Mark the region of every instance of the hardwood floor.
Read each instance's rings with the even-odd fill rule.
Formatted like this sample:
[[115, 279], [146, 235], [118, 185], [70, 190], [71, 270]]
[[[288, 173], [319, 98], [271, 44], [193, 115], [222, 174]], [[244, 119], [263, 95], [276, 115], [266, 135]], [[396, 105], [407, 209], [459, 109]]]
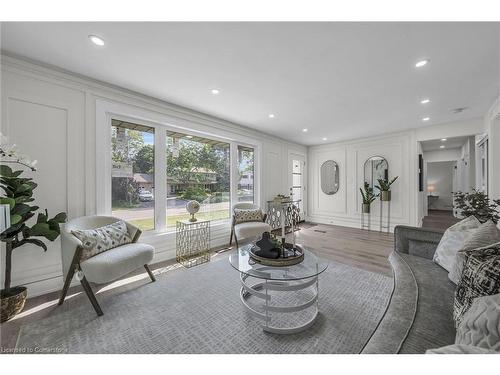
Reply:
[[[393, 235], [389, 234], [337, 226], [307, 223], [303, 223], [300, 231], [296, 232], [298, 242], [310, 247], [318, 255], [331, 261], [345, 264], [355, 267], [389, 276], [393, 275], [387, 258], [393, 248]], [[20, 328], [24, 324], [42, 319], [50, 315], [57, 307], [60, 291], [28, 299], [22, 313], [13, 320], [0, 325], [0, 344], [2, 352], [15, 347]], [[152, 272], [156, 275], [168, 272], [175, 272], [183, 268], [173, 260], [151, 265]], [[69, 302], [74, 305], [79, 304], [90, 304], [79, 285], [69, 289], [68, 296], [75, 295]], [[221, 251], [213, 253], [212, 261], [227, 261], [227, 252]], [[124, 278], [129, 278], [134, 275], [145, 278], [149, 277], [143, 268], [132, 275], [128, 275]], [[99, 298], [106, 298], [106, 294], [111, 292], [99, 293]], [[95, 288], [105, 290], [106, 285]], [[144, 282], [141, 277], [140, 283]]]

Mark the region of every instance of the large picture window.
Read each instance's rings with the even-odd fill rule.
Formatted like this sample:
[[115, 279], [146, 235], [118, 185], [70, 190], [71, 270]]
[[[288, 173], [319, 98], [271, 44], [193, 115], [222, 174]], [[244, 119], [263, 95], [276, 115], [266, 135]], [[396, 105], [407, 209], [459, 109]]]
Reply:
[[111, 195], [112, 205], [112, 215], [118, 217], [135, 225], [144, 230], [154, 229], [154, 198], [154, 128], [120, 121], [112, 120], [111, 136], [112, 158], [112, 191]]
[[238, 198], [238, 202], [245, 202], [254, 203], [254, 148], [238, 145], [238, 189], [237, 194]]
[[190, 218], [185, 209], [187, 201], [196, 200], [201, 204], [200, 212], [196, 215], [198, 219], [218, 220], [230, 218], [230, 144], [211, 139], [171, 131], [167, 131], [166, 151], [167, 155], [167, 228], [175, 227], [176, 221]]

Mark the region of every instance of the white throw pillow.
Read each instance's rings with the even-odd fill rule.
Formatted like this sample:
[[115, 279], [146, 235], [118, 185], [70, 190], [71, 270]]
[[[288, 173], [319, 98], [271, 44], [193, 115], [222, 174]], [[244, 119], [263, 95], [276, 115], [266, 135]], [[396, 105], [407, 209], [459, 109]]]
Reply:
[[500, 294], [493, 295], [476, 298], [470, 308], [465, 314], [460, 324], [457, 329], [455, 344], [471, 345], [485, 349], [500, 352]]
[[499, 354], [495, 351], [481, 348], [475, 346], [459, 344], [450, 345], [438, 348], [426, 350], [426, 354]]
[[446, 230], [437, 248], [433, 258], [433, 261], [449, 272], [454, 262], [457, 252], [463, 247], [464, 243], [480, 225], [479, 220], [474, 216], [470, 216], [465, 219], [452, 226]]
[[494, 244], [500, 241], [500, 230], [498, 230], [495, 223], [491, 220], [480, 225], [480, 227], [473, 231], [472, 235], [464, 241], [462, 248], [457, 253], [450, 272], [448, 276], [450, 280], [456, 284], [458, 284], [462, 274], [465, 261], [465, 251], [477, 249]]

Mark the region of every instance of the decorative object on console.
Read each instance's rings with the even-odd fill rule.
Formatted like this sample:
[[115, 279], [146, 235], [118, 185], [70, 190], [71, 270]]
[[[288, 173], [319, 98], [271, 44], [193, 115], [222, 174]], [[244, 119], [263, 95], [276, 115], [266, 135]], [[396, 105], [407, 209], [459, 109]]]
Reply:
[[195, 222], [198, 220], [195, 218], [195, 214], [199, 211], [200, 207], [200, 203], [199, 202], [195, 200], [190, 200], [186, 205], [186, 209], [191, 216], [192, 217], [188, 220], [191, 222]]
[[500, 243], [492, 245], [479, 250], [471, 250], [465, 252], [466, 261], [463, 273], [455, 293], [454, 308], [454, 316], [456, 327], [459, 327], [466, 313], [472, 305], [474, 300], [479, 297], [494, 295], [500, 293]]
[[321, 189], [325, 195], [332, 195], [338, 192], [339, 188], [339, 169], [338, 165], [335, 161], [331, 160], [327, 160], [321, 165], [320, 169]]
[[3, 163], [11, 163], [23, 165], [35, 172], [34, 162], [29, 162], [27, 157], [19, 155], [15, 152], [8, 152], [12, 147], [7, 150], [3, 144], [0, 151], [2, 158], [2, 165], [0, 165], [0, 185], [5, 193], [5, 197], [0, 197], [0, 203], [9, 205], [10, 211], [9, 219], [10, 223], [0, 235], [0, 240], [6, 243], [5, 276], [4, 287], [1, 291], [1, 303], [0, 318], [1, 322], [9, 320], [23, 309], [27, 294], [27, 290], [24, 286], [11, 287], [12, 251], [26, 244], [31, 244], [41, 247], [44, 251], [48, 250], [46, 245], [43, 241], [32, 237], [42, 237], [53, 242], [60, 234], [59, 224], [66, 221], [66, 213], [61, 212], [50, 219], [46, 209], [44, 213], [38, 213], [36, 223], [30, 226], [26, 224], [40, 208], [29, 204], [34, 201], [33, 192], [37, 185], [32, 178], [24, 178], [19, 176], [25, 171], [21, 170], [15, 171]]
[[487, 194], [474, 188], [471, 192], [453, 192], [455, 207], [461, 214], [464, 218], [473, 215], [482, 223], [492, 220], [496, 224], [500, 221], [500, 214], [499, 210], [500, 206], [500, 199], [496, 199], [490, 200]]
[[465, 242], [474, 232], [480, 226], [480, 222], [473, 216], [470, 216], [455, 224], [446, 230], [437, 247], [433, 257], [433, 261], [449, 272], [451, 271], [457, 253], [463, 246]]
[[464, 252], [475, 249], [479, 251], [484, 247], [492, 245], [500, 241], [500, 231], [491, 220], [480, 225], [477, 229], [472, 232], [471, 236], [464, 241], [463, 245], [456, 254], [452, 267], [448, 275], [449, 278], [453, 283], [458, 284], [462, 274], [465, 261], [465, 256]]

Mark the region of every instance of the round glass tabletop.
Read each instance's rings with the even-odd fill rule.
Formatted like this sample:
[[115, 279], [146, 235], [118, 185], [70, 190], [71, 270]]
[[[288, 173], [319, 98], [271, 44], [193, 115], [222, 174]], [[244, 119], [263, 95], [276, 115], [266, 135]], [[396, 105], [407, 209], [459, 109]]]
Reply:
[[298, 264], [286, 267], [274, 267], [263, 265], [257, 262], [250, 257], [250, 250], [253, 244], [247, 244], [231, 252], [229, 258], [230, 263], [234, 268], [240, 272], [256, 278], [271, 280], [278, 280], [282, 281], [299, 280], [313, 277], [318, 275], [327, 269], [328, 263], [324, 260], [318, 257], [301, 244], [304, 249], [304, 260]]

